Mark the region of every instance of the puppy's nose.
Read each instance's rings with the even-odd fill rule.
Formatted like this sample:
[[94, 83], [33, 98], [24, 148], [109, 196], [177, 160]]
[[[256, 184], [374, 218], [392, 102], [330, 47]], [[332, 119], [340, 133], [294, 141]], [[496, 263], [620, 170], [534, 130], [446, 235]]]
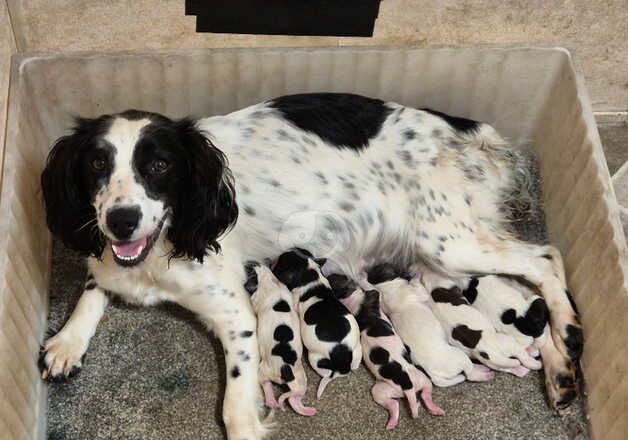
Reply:
[[126, 240], [130, 238], [133, 232], [137, 227], [141, 218], [142, 214], [139, 206], [135, 205], [135, 206], [115, 208], [108, 211], [106, 220], [108, 227], [118, 240]]

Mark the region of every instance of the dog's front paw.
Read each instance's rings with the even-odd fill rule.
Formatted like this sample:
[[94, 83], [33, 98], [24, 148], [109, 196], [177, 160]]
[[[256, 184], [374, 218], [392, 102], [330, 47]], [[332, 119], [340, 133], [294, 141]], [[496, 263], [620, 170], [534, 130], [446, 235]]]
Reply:
[[243, 411], [239, 413], [234, 413], [228, 414], [224, 411], [223, 417], [227, 433], [228, 440], [260, 440], [264, 438], [269, 434], [272, 427], [272, 414], [265, 420], [260, 420], [258, 410], [252, 411]]
[[552, 321], [552, 336], [557, 349], [575, 365], [578, 365], [583, 349], [583, 334], [582, 327], [579, 322], [576, 315], [572, 315], [562, 319], [557, 319]]
[[544, 364], [545, 372], [545, 378], [546, 388], [548, 395], [548, 400], [551, 407], [559, 412], [564, 412], [578, 396], [577, 370], [573, 363], [565, 359], [560, 359], [556, 357], [550, 362]]
[[67, 334], [62, 331], [46, 341], [40, 352], [39, 361], [39, 367], [42, 373], [42, 379], [55, 382], [61, 382], [78, 374], [82, 366], [85, 353], [88, 344], [80, 338]]

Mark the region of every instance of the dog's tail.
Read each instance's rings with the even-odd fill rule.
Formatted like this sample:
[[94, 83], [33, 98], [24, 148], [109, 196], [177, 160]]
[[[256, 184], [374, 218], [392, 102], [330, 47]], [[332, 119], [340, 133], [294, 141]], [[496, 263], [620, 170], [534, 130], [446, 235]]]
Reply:
[[490, 181], [491, 191], [495, 191], [499, 196], [500, 206], [504, 208], [500, 210], [501, 223], [513, 230], [513, 222], [516, 230], [516, 223], [526, 221], [531, 218], [539, 218], [541, 212], [540, 181], [536, 159], [531, 149], [526, 145], [511, 145], [489, 124], [481, 123], [475, 131], [459, 135], [467, 146], [479, 151], [487, 164], [491, 164], [494, 171], [491, 176]]

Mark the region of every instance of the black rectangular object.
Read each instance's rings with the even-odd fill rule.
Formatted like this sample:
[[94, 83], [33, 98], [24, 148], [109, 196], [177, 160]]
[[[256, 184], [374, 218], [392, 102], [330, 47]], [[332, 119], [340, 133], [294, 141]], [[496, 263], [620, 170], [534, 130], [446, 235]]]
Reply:
[[185, 3], [185, 15], [198, 15], [203, 9], [203, 5], [202, 7], [203, 0], [186, 0]]
[[380, 0], [231, 0], [227, 1], [215, 0], [197, 0], [188, 2], [186, 6], [197, 12], [197, 32], [253, 34], [321, 36], [372, 36], [375, 21], [379, 11]]

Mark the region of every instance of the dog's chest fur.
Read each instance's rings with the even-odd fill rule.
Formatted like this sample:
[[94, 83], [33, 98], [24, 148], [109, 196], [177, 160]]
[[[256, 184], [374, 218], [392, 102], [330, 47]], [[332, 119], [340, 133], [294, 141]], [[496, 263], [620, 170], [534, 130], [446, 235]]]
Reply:
[[101, 288], [117, 293], [127, 302], [144, 305], [153, 305], [163, 301], [181, 302], [182, 296], [216, 294], [218, 290], [224, 290], [218, 281], [225, 277], [222, 274], [224, 267], [224, 257], [215, 255], [207, 258], [202, 264], [195, 261], [163, 258], [164, 252], [157, 244], [151, 254], [141, 266], [122, 269], [114, 263], [110, 255], [111, 249], [106, 250], [102, 261], [98, 261], [92, 258], [88, 260], [89, 269]]

